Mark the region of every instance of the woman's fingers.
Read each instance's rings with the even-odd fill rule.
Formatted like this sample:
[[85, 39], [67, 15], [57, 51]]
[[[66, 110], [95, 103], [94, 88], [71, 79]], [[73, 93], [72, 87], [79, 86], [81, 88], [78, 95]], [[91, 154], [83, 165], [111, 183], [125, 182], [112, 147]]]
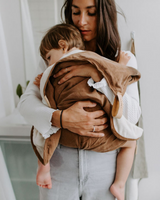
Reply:
[[76, 103], [78, 106], [82, 108], [87, 107], [94, 107], [98, 104], [97, 103], [89, 101], [80, 101]]
[[102, 110], [96, 110], [98, 111], [89, 112], [88, 115], [93, 115], [91, 117], [94, 119], [98, 118], [104, 115], [106, 113]]
[[[78, 134], [82, 136], [95, 137], [104, 137], [104, 133], [99, 131], [102, 131], [108, 127], [108, 125], [106, 124], [104, 124], [100, 126], [93, 126], [93, 127], [92, 131], [91, 131]], [[94, 129], [96, 131], [93, 132]]]
[[58, 84], [61, 84], [65, 82], [74, 76], [73, 71], [68, 72], [66, 75], [65, 74], [61, 80], [60, 78], [60, 82], [59, 80]]
[[[97, 104], [89, 101], [80, 101], [78, 102], [77, 102], [70, 107], [68, 109], [64, 110], [62, 118], [63, 127], [73, 132], [78, 134], [78, 135], [94, 137], [102, 137], [105, 135], [101, 132], [109, 126], [105, 123], [107, 123], [107, 119], [104, 115], [106, 113], [102, 110], [100, 110], [92, 112], [88, 112], [84, 110], [84, 107], [95, 107], [96, 105]], [[102, 117], [103, 116], [103, 118], [96, 119], [99, 117]]]
[[104, 137], [104, 133], [99, 133], [91, 132], [87, 132], [87, 134], [86, 132], [84, 136], [93, 137]]
[[[106, 124], [108, 121], [107, 117], [103, 117], [105, 118], [95, 119], [93, 123], [94, 123], [94, 126], [98, 126]], [[97, 132], [97, 129], [96, 130]], [[103, 130], [103, 129], [102, 128], [102, 130]], [[99, 131], [99, 130], [98, 129], [98, 131]]]
[[65, 75], [64, 75], [62, 79], [61, 78], [59, 82], [57, 83], [60, 84], [61, 84], [68, 80], [74, 76], [74, 73], [72, 69], [76, 66], [73, 67], [72, 65], [71, 67], [67, 67], [63, 69], [62, 69], [57, 73], [52, 76], [55, 78], [56, 78], [64, 74], [67, 74]]
[[[98, 132], [105, 130], [108, 126], [108, 124], [104, 124], [99, 126], [94, 126], [95, 128], [95, 132], [93, 133]], [[92, 132], [93, 132], [93, 131], [92, 130]]]
[[72, 65], [71, 67], [67, 67], [60, 70], [58, 73], [54, 74], [54, 78], [56, 78], [66, 73], [70, 72], [73, 68]]
[[54, 74], [54, 78], [56, 78], [64, 74], [65, 74], [62, 79], [57, 83], [60, 84], [61, 84], [65, 82], [71, 78], [75, 76], [90, 77], [91, 77], [91, 71], [92, 73], [94, 69], [94, 73], [96, 73], [94, 67], [90, 64], [86, 64], [84, 65], [78, 65], [70, 66], [60, 70], [58, 73]]
[[65, 73], [67, 73], [67, 68], [63, 68], [65, 69], [62, 69], [57, 73], [52, 76], [55, 78], [56, 78], [64, 74]]

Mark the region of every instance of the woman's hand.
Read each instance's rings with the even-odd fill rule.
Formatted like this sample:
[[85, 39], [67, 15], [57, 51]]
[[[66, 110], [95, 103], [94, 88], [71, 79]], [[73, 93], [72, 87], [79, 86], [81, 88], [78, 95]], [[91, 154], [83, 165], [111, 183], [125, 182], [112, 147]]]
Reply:
[[[88, 112], [84, 110], [84, 107], [95, 107], [97, 103], [93, 103], [89, 101], [80, 101], [78, 102], [77, 102], [73, 105], [67, 109], [63, 111], [62, 118], [62, 122], [63, 128], [67, 129], [73, 132], [83, 136], [98, 137], [103, 137], [104, 135], [101, 131], [107, 128], [109, 126], [105, 123], [107, 122], [107, 118], [105, 117], [98, 119], [97, 118], [102, 116], [106, 113], [102, 110], [95, 111], [91, 112]], [[55, 120], [57, 120], [56, 117]], [[51, 120], [54, 121], [54, 119]], [[56, 111], [53, 113], [54, 114]], [[94, 133], [93, 131], [94, 129]]]
[[75, 76], [91, 77], [95, 82], [99, 82], [102, 78], [103, 77], [101, 73], [91, 64], [87, 64], [83, 65], [72, 66], [62, 69], [56, 74], [55, 73], [54, 78], [56, 78], [64, 74], [65, 74], [62, 79], [57, 83], [60, 84], [61, 84], [65, 82], [71, 78]]
[[40, 81], [42, 77], [43, 73], [42, 73], [38, 75], [35, 79], [33, 83], [38, 87], [40, 88]]

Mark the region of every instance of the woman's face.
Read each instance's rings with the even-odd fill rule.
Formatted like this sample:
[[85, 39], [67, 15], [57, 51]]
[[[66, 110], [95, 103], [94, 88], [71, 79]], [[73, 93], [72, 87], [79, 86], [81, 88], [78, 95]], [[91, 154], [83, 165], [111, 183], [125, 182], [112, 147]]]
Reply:
[[95, 4], [95, 0], [73, 0], [72, 3], [72, 20], [74, 24], [80, 31], [84, 41], [87, 42], [94, 42], [96, 45], [97, 27], [97, 12]]

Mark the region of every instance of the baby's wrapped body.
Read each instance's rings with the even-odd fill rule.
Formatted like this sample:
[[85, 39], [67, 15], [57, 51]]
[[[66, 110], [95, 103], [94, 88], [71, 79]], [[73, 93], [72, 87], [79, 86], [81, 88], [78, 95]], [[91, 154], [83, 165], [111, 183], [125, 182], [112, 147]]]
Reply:
[[[136, 81], [140, 78], [140, 74], [135, 68], [123, 66], [115, 62], [106, 59], [92, 52], [84, 52], [73, 54], [64, 58], [59, 61], [53, 66], [49, 67], [46, 73], [45, 71], [41, 80], [41, 93], [44, 103], [47, 103], [51, 107], [55, 109], [64, 110], [71, 106], [78, 101], [84, 101], [89, 100], [97, 103], [97, 106], [92, 108], [85, 108], [85, 110], [89, 112], [97, 110], [104, 110], [108, 118], [108, 123], [109, 125], [103, 132], [105, 136], [97, 138], [98, 137], [93, 137], [81, 136], [70, 131], [62, 128], [58, 131], [45, 140], [44, 145], [43, 155], [39, 154], [33, 139], [37, 133], [33, 127], [31, 137], [33, 147], [38, 157], [43, 164], [46, 164], [50, 159], [58, 143], [64, 146], [81, 149], [97, 151], [98, 152], [106, 152], [114, 150], [120, 147], [128, 140], [134, 140], [139, 138], [142, 134], [142, 130], [137, 127], [126, 120], [122, 114], [123, 109], [122, 104], [122, 97], [124, 94], [128, 85]], [[106, 80], [110, 88], [113, 92], [115, 94], [115, 98], [113, 106], [109, 101], [106, 96], [93, 88], [88, 86], [87, 82], [89, 78], [85, 77], [74, 77], [63, 83], [59, 85], [58, 82], [63, 76], [54, 79], [53, 75], [63, 68], [74, 65], [83, 65], [91, 64], [98, 69]]]

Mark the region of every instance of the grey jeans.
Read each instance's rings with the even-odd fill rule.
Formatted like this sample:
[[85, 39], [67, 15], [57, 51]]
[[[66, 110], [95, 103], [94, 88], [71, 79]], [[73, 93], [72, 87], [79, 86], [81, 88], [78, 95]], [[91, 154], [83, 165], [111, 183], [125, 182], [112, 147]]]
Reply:
[[75, 149], [66, 147], [59, 145], [59, 146], [54, 153], [52, 157], [50, 162], [52, 183], [52, 189], [44, 189], [40, 187], [40, 200], [114, 200], [114, 196], [110, 193], [109, 189], [114, 180], [116, 167], [116, 163], [117, 151], [113, 151], [105, 153], [100, 153], [92, 151], [82, 150]]

